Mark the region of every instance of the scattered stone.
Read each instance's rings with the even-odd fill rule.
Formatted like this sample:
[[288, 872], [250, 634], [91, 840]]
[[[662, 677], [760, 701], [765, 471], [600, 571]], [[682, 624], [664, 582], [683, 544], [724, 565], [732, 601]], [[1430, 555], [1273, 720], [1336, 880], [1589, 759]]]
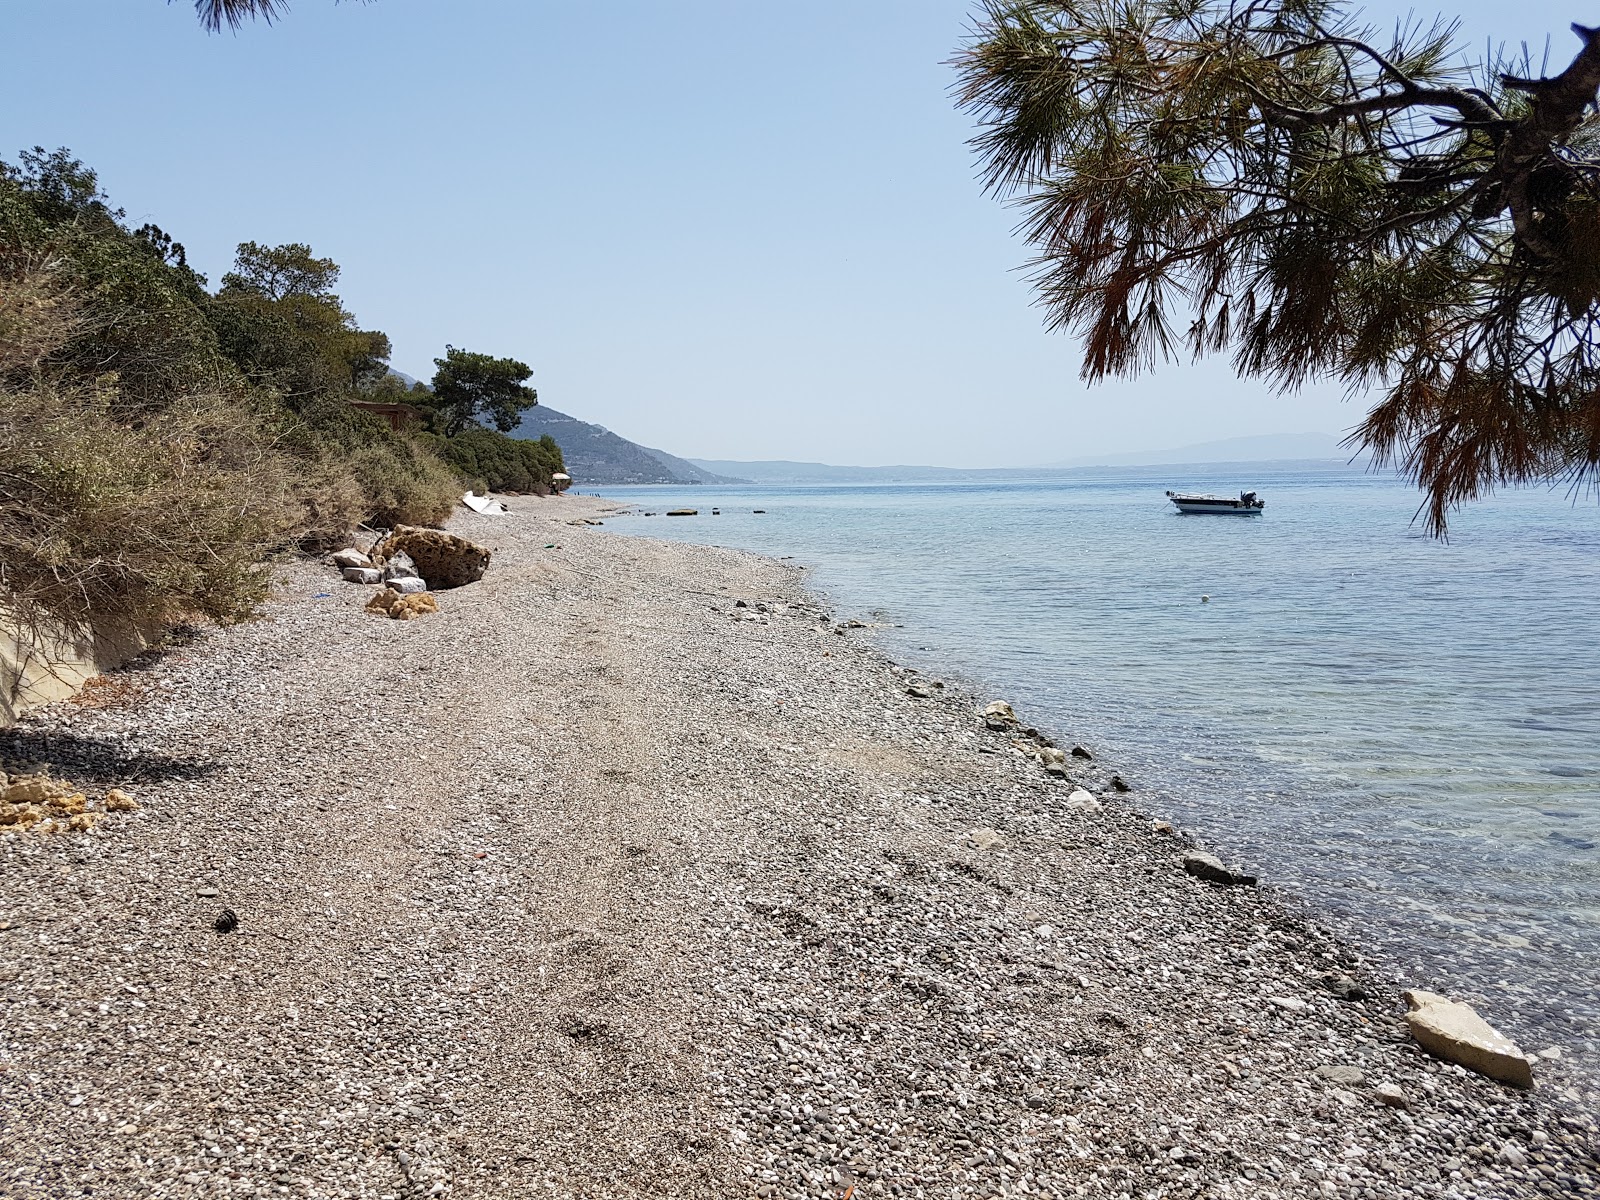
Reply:
[[1004, 701], [996, 701], [987, 704], [982, 714], [987, 725], [991, 730], [1002, 731], [1016, 726], [1018, 722], [1011, 705]]
[[481, 579], [491, 559], [491, 551], [464, 538], [438, 530], [401, 526], [396, 529], [374, 549], [372, 556], [376, 561], [387, 562], [390, 557], [400, 552], [407, 554], [414, 563], [417, 574], [434, 590], [458, 587]]
[[905, 690], [908, 695], [917, 698], [930, 698], [933, 694], [932, 689], [920, 683], [913, 683], [906, 686]]
[[370, 567], [372, 563], [368, 555], [359, 549], [353, 548], [347, 548], [336, 552], [331, 556], [334, 564], [341, 568], [364, 567]]
[[26, 772], [0, 773], [0, 826], [16, 832], [42, 834], [91, 831], [108, 812], [135, 811], [139, 806], [125, 793], [112, 788], [98, 804], [68, 782], [51, 778], [45, 768], [33, 766]]
[[1365, 1075], [1362, 1069], [1351, 1065], [1326, 1064], [1315, 1067], [1313, 1074], [1318, 1078], [1340, 1087], [1355, 1088], [1363, 1086], [1365, 1082]]
[[1404, 992], [1410, 1010], [1405, 1016], [1413, 1038], [1429, 1053], [1515, 1087], [1530, 1089], [1533, 1085], [1531, 1068], [1527, 1059], [1515, 1044], [1488, 1024], [1468, 1005], [1425, 990], [1415, 989]]
[[1084, 760], [1092, 760], [1092, 754], [1087, 749], [1080, 745], [1074, 745], [1070, 752], [1072, 757]]
[[219, 894], [219, 890], [214, 887], [204, 887], [197, 889], [196, 895], [201, 898], [216, 898]]
[[1266, 998], [1270, 1004], [1290, 1012], [1299, 1013], [1306, 1011], [1309, 1007], [1308, 1002], [1303, 999], [1295, 997], [1270, 996]]
[[1037, 751], [1038, 757], [1045, 770], [1053, 774], [1065, 775], [1067, 757], [1065, 753], [1056, 747], [1040, 747]]
[[1526, 1153], [1513, 1141], [1507, 1140], [1499, 1148], [1498, 1159], [1514, 1167], [1522, 1167], [1526, 1165], [1527, 1159]]
[[1551, 1046], [1537, 1052], [1537, 1057], [1547, 1060], [1556, 1061], [1562, 1059], [1562, 1051], [1559, 1047]]
[[1005, 839], [997, 831], [987, 827], [980, 827], [968, 832], [968, 839], [974, 848], [980, 851], [1004, 847]]
[[371, 567], [346, 567], [341, 570], [344, 581], [360, 584], [376, 584], [382, 581], [382, 574], [379, 569]]
[[401, 593], [391, 586], [386, 586], [383, 591], [373, 596], [366, 606], [367, 612], [400, 620], [410, 620], [426, 613], [434, 613], [438, 611], [436, 599], [431, 593], [423, 592], [407, 595]]
[[1381, 1105], [1403, 1110], [1410, 1108], [1410, 1101], [1406, 1094], [1397, 1084], [1387, 1082], [1375, 1086], [1374, 1095]]
[[403, 551], [396, 551], [389, 558], [382, 568], [381, 577], [383, 581], [392, 583], [401, 579], [418, 578], [418, 574], [415, 564], [408, 554]]
[[1358, 1002], [1368, 998], [1364, 988], [1348, 975], [1334, 972], [1321, 975], [1321, 982], [1326, 989], [1340, 999], [1350, 1002]]
[[1258, 883], [1257, 877], [1240, 873], [1229, 868], [1216, 856], [1202, 852], [1190, 852], [1183, 857], [1183, 866], [1187, 873], [1205, 881], [1222, 885], [1254, 886]]
[[1166, 836], [1175, 836], [1175, 827], [1168, 821], [1161, 820], [1153, 822], [1152, 829], [1154, 833]]
[[1112, 775], [1110, 782], [1111, 788], [1115, 791], [1124, 793], [1131, 791], [1130, 785], [1125, 782], [1120, 775]]

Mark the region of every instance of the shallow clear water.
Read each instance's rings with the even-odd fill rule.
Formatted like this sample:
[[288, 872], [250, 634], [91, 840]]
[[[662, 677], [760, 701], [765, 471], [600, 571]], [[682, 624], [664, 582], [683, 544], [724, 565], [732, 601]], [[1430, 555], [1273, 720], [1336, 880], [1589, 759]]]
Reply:
[[[883, 640], [901, 660], [966, 677], [1013, 701], [1029, 723], [1090, 747], [1138, 787], [1145, 807], [1174, 817], [1214, 846], [1302, 896], [1334, 926], [1381, 955], [1407, 980], [1486, 1002], [1486, 1016], [1536, 1047], [1554, 1043], [1589, 1060], [1600, 1047], [1600, 639], [1594, 602], [1600, 578], [1600, 510], [1545, 491], [1513, 492], [1462, 511], [1443, 545], [1412, 523], [1418, 496], [1401, 482], [1342, 468], [1186, 468], [1081, 471], [1032, 483], [774, 488], [614, 488], [605, 493], [658, 512], [680, 504], [700, 509], [700, 518], [626, 517], [608, 522], [616, 529], [796, 556], [844, 616], [874, 614], [896, 626]], [[1230, 493], [1254, 487], [1268, 500], [1263, 517], [1179, 516], [1163, 499], [1165, 486]]]

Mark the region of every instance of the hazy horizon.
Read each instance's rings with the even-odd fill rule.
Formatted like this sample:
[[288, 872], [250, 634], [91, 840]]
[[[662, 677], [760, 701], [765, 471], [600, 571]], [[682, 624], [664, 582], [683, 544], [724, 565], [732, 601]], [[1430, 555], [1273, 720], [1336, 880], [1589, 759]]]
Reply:
[[[826, 2], [798, 9], [705, 0], [666, 8], [634, 0], [593, 11], [495, 2], [445, 6], [434, 0], [300, 1], [277, 22], [207, 37], [189, 5], [150, 0], [10, 0], [0, 21], [13, 51], [0, 94], [6, 117], [0, 158], [30, 146], [66, 147], [97, 171], [114, 204], [171, 232], [215, 285], [240, 241], [307, 242], [345, 268], [338, 292], [364, 325], [392, 336], [395, 368], [426, 379], [446, 342], [527, 360], [545, 404], [648, 445], [712, 459], [1027, 466], [1293, 429], [1348, 431], [1364, 413], [1329, 384], [1286, 398], [1234, 377], [1225, 359], [1168, 367], [1141, 379], [1085, 388], [1073, 339], [1046, 333], [1019, 268], [1030, 252], [1011, 232], [1015, 216], [981, 193], [966, 142], [972, 126], [952, 105], [949, 59], [961, 40], [972, 0], [887, 0], [869, 7]], [[1463, 42], [1553, 38], [1553, 62], [1577, 48], [1553, 3], [1507, 14], [1477, 0], [1461, 13]], [[1368, 10], [1381, 25], [1408, 11], [1387, 5]]]

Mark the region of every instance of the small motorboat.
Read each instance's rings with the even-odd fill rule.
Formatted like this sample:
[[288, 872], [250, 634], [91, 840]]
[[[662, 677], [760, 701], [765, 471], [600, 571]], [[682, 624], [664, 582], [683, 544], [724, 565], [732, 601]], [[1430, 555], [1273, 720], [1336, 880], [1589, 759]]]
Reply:
[[1166, 495], [1181, 513], [1190, 514], [1206, 513], [1232, 515], [1260, 515], [1265, 503], [1254, 491], [1241, 492], [1238, 498], [1220, 497], [1209, 495], [1182, 494], [1168, 490]]

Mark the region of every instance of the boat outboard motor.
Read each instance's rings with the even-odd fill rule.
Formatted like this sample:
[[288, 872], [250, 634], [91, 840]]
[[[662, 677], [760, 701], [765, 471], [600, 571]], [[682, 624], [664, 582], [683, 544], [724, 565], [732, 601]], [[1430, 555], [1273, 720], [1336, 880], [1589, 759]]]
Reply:
[[1249, 491], [1241, 493], [1241, 502], [1247, 507], [1253, 507], [1257, 497], [1257, 493], [1253, 491]]

